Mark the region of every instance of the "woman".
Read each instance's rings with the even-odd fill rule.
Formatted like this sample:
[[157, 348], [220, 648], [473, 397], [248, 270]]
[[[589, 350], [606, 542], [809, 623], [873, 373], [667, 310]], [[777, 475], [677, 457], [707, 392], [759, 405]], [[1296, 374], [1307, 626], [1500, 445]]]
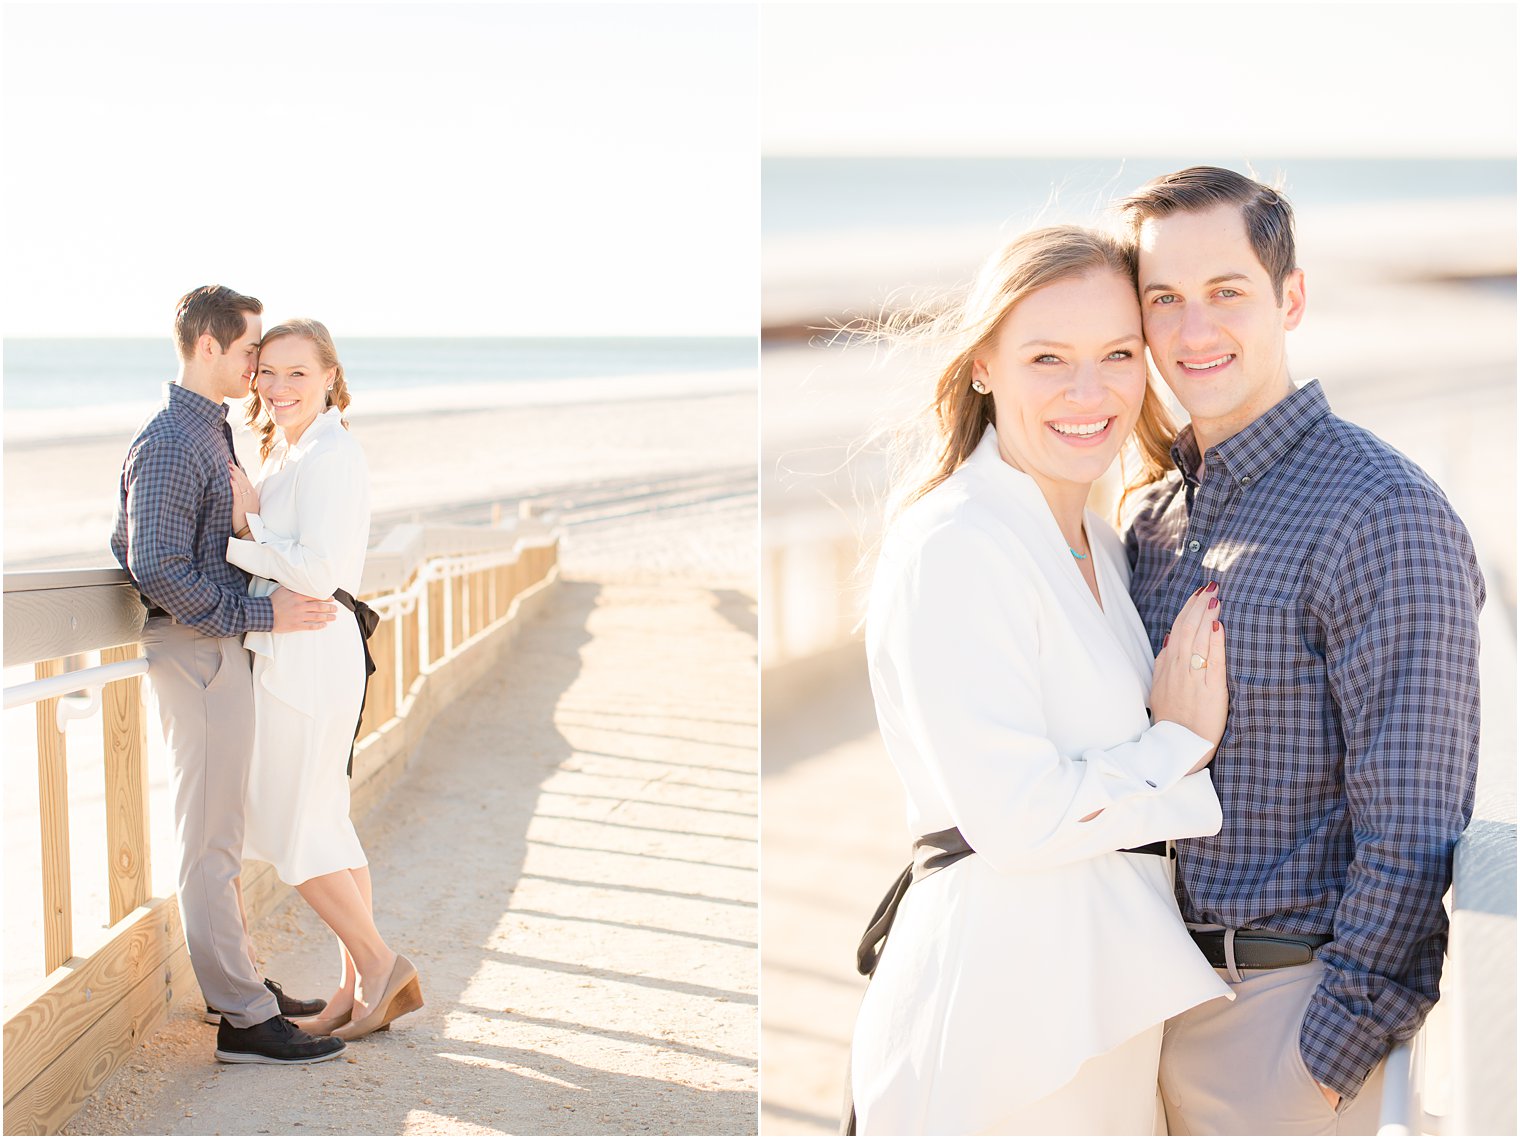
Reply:
[[866, 644], [882, 737], [906, 787], [912, 833], [933, 838], [918, 851], [921, 871], [904, 898], [859, 1013], [853, 1044], [852, 1079], [859, 1134], [1151, 1133], [1162, 1023], [1169, 1015], [1228, 992], [1190, 940], [1177, 911], [1164, 839], [1217, 833], [1221, 811], [1205, 768], [1222, 733], [1226, 707], [1222, 626], [1212, 588], [1188, 601], [1154, 667], [1144, 629], [1127, 595], [1127, 565], [1118, 538], [1086, 505], [1089, 491], [1138, 423], [1146, 454], [1165, 456], [1165, 418], [1148, 386], [1132, 261], [1118, 243], [1078, 227], [1054, 227], [1021, 236], [990, 262], [962, 309], [938, 320], [927, 338], [953, 341], [935, 395], [933, 465], [906, 495], [883, 544], [868, 611]]
[[[343, 980], [319, 1018], [299, 1023], [310, 1032], [357, 1040], [423, 1004], [416, 969], [408, 959], [392, 950], [375, 926], [368, 863], [349, 816], [347, 762], [364, 691], [365, 667], [359, 624], [340, 610], [339, 619], [320, 630], [294, 634], [248, 633], [245, 644], [254, 654], [255, 748], [247, 795], [245, 856], [271, 862], [282, 880], [292, 884], [341, 940]], [[369, 529], [368, 475], [364, 455], [342, 416], [351, 399], [329, 330], [316, 320], [285, 321], [263, 337], [247, 420], [259, 438], [263, 465], [257, 490], [236, 466], [228, 464], [236, 503], [226, 559], [254, 575], [249, 591], [263, 596], [281, 585], [307, 596], [351, 601], [360, 586]]]

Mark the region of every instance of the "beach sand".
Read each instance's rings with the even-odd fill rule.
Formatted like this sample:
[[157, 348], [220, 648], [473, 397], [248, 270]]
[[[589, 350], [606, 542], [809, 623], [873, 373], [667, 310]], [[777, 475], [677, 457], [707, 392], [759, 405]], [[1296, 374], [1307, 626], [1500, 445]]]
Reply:
[[[549, 509], [595, 485], [630, 487], [753, 468], [756, 408], [753, 371], [678, 378], [642, 377], [616, 385], [596, 380], [558, 385], [558, 403], [515, 403], [517, 385], [469, 386], [378, 395], [368, 404], [360, 387], [348, 417], [369, 461], [373, 515], [371, 544], [400, 520], [489, 524], [496, 504], [513, 517], [519, 498], [538, 498]], [[139, 416], [152, 409], [114, 409], [108, 414], [58, 433], [58, 414], [8, 416], [6, 426], [4, 560], [7, 571], [115, 564], [108, 550], [121, 465]], [[709, 569], [753, 575], [753, 535], [747, 550], [728, 548]], [[258, 468], [254, 442], [236, 408], [230, 416], [240, 457], [250, 471]], [[655, 544], [642, 568], [679, 570], [692, 551], [668, 556]]]

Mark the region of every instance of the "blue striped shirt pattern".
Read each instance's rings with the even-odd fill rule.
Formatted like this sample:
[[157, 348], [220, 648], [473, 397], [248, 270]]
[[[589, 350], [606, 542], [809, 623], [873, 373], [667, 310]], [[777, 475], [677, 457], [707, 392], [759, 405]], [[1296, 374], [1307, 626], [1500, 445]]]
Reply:
[[234, 453], [226, 406], [172, 383], [167, 384], [162, 408], [142, 426], [131, 444], [121, 473], [118, 508], [111, 540], [112, 551], [148, 603], [162, 607], [176, 619], [211, 637], [226, 637], [274, 627], [271, 599], [247, 597], [248, 575], [225, 559], [226, 543], [232, 532], [233, 497], [225, 463]]
[[1441, 899], [1450, 883], [1453, 846], [1472, 813], [1478, 753], [1478, 616], [1486, 590], [1469, 534], [1438, 487], [1422, 470], [1372, 434], [1334, 416], [1318, 381], [1311, 381], [1201, 458], [1189, 426], [1171, 450], [1178, 469], [1145, 491], [1126, 535], [1134, 599], [1156, 649], [1187, 597], [1209, 581], [1218, 581], [1229, 674], [1230, 716], [1211, 771], [1224, 808], [1218, 836], [1179, 841], [1177, 896], [1187, 921], [1332, 936], [1317, 953], [1328, 967], [1300, 1030], [1300, 1053], [1315, 1079], [1350, 1098], [1394, 1043], [1413, 1034], [1437, 997], [1447, 925]]

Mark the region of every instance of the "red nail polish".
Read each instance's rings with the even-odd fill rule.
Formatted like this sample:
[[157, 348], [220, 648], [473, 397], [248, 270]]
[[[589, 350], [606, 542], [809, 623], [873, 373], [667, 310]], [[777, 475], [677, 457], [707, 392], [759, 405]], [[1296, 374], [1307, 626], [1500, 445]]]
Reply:
[[1212, 609], [1217, 608], [1219, 604], [1219, 599], [1215, 597], [1209, 600], [1207, 608]]
[[1220, 631], [1221, 627], [1220, 623], [1217, 619], [1212, 622], [1212, 631], [1216, 632]]
[[1165, 634], [1163, 641], [1163, 648], [1166, 647], [1169, 642], [1169, 634]]
[[1211, 582], [1205, 587], [1205, 592], [1214, 592], [1218, 587], [1218, 582]]

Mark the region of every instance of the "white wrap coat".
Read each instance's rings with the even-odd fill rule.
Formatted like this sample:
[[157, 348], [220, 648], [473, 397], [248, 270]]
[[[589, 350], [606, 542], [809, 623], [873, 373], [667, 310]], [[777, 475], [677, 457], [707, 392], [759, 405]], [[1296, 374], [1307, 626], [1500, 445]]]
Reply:
[[[318, 875], [367, 864], [349, 815], [350, 801], [346, 766], [363, 696], [365, 676], [360, 632], [352, 612], [340, 605], [335, 619], [323, 629], [282, 634], [250, 631], [244, 639], [254, 658], [255, 747], [246, 800], [245, 856], [271, 862], [284, 882], [298, 884]], [[262, 468], [258, 482], [261, 512], [249, 515], [250, 540], [228, 540], [227, 559], [254, 575], [248, 592], [264, 597], [281, 585], [311, 597], [328, 599], [337, 587], [359, 593], [370, 522], [368, 474], [364, 453], [335, 408], [324, 411], [306, 428], [293, 448], [279, 441]]]
[[975, 854], [911, 886], [860, 1010], [854, 1037], [852, 1079], [860, 1134], [968, 1134], [1018, 1131], [1020, 1110], [1070, 1081], [1081, 1064], [1191, 1006], [1228, 993], [1186, 933], [1173, 896], [1168, 859], [1116, 851], [1158, 840], [1217, 833], [1221, 809], [1207, 773], [1186, 774], [1209, 744], [1176, 723], [1151, 724], [1147, 710], [1153, 655], [1127, 591], [1128, 566], [1113, 530], [1090, 512], [1085, 520], [1103, 604], [1095, 602], [1037, 485], [1001, 459], [991, 427], [967, 463], [892, 524], [876, 571], [866, 624], [870, 674], [883, 740], [907, 791], [909, 830], [916, 836], [958, 826]]

